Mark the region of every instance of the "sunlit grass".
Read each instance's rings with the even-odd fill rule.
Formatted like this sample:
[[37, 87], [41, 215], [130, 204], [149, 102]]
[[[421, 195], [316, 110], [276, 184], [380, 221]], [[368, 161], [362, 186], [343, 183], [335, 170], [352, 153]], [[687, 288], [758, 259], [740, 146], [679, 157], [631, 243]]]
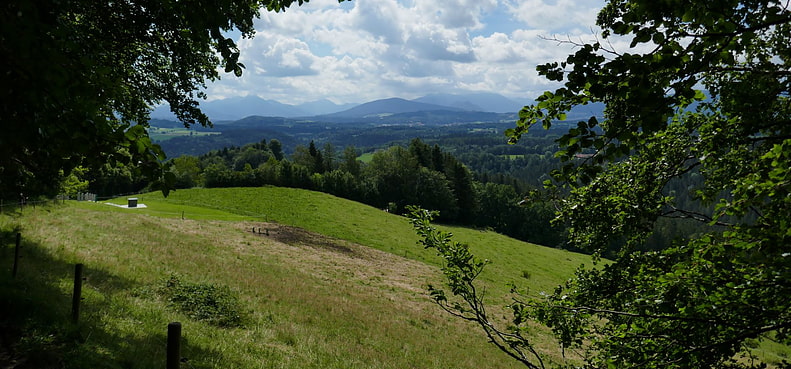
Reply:
[[159, 142], [168, 140], [175, 137], [194, 136], [199, 136], [220, 135], [222, 132], [214, 132], [198, 131], [185, 128], [172, 128], [150, 127], [149, 132], [151, 139], [155, 142]]
[[364, 163], [370, 163], [370, 162], [373, 158], [374, 153], [372, 152], [367, 152], [369, 153], [364, 153], [356, 159]]
[[[98, 203], [77, 203], [22, 210], [14, 216], [0, 215], [2, 234], [0, 296], [13, 303], [0, 306], [1, 324], [23, 327], [22, 340], [14, 346], [45, 363], [40, 366], [136, 368], [163, 367], [166, 324], [180, 320], [184, 327], [182, 356], [189, 358], [190, 368], [513, 368], [517, 363], [491, 347], [476, 326], [452, 318], [431, 303], [426, 295], [426, 284], [442, 284], [438, 258], [416, 245], [417, 238], [406, 218], [328, 195], [302, 190], [270, 187], [249, 189], [179, 190], [166, 199], [156, 192], [137, 196], [145, 208], [129, 209]], [[492, 261], [482, 277], [492, 312], [505, 318], [506, 283], [512, 281], [531, 289], [531, 294], [550, 289], [570, 276], [577, 265], [591, 262], [586, 256], [524, 243], [490, 232], [447, 226], [459, 240], [469, 243], [478, 256]], [[251, 316], [243, 328], [221, 328], [193, 320], [169, 307], [165, 300], [143, 292], [175, 273], [190, 282], [226, 287], [238, 295]], [[73, 263], [85, 263], [87, 276], [80, 325], [69, 323]], [[18, 279], [10, 279], [13, 231], [18, 226], [23, 231], [23, 257]], [[532, 331], [542, 353], [556, 361], [561, 360], [558, 349], [544, 330]], [[763, 343], [755, 351], [777, 362], [788, 355], [788, 347]], [[112, 202], [125, 205], [126, 197]]]
[[[17, 280], [10, 280], [6, 269], [0, 281], [3, 297], [19, 303], [5, 308], [4, 315], [24, 322], [26, 340], [52, 337], [52, 342], [32, 343], [33, 352], [51, 352], [55, 360], [64, 360], [67, 368], [100, 367], [149, 368], [163, 366], [166, 325], [171, 321], [181, 321], [184, 328], [183, 354], [193, 368], [476, 368], [483, 367], [504, 368], [517, 367], [490, 346], [471, 326], [448, 317], [428, 301], [423, 290], [426, 283], [439, 283], [437, 270], [424, 264], [341, 241], [338, 250], [320, 243], [288, 245], [247, 230], [258, 222], [211, 221], [154, 217], [134, 209], [121, 209], [99, 204], [73, 204], [31, 211], [18, 218], [3, 218], [0, 225], [4, 230], [20, 224], [24, 237], [24, 257]], [[219, 328], [193, 320], [167, 307], [167, 303], [137, 292], [158, 284], [174, 272], [191, 281], [226, 286], [238, 294], [250, 312], [251, 322], [244, 328]], [[77, 262], [85, 264], [87, 278], [80, 324], [75, 327], [68, 322], [72, 267]], [[9, 261], [9, 247], [4, 247], [0, 257]]]
[[[143, 196], [149, 208], [140, 210], [157, 212], [160, 207], [178, 209], [178, 206], [203, 206], [216, 210], [249, 217], [256, 220], [274, 222], [295, 226], [333, 237], [357, 243], [437, 266], [442, 261], [432, 252], [417, 246], [418, 238], [406, 217], [388, 213], [376, 208], [322, 193], [298, 189], [274, 187], [177, 190], [165, 198], [159, 193], [150, 193]], [[562, 250], [526, 243], [492, 232], [461, 227], [445, 226], [441, 228], [451, 231], [459, 241], [469, 244], [477, 257], [492, 261], [482, 278], [491, 290], [491, 296], [505, 295], [508, 290], [507, 284], [513, 281], [522, 286], [528, 287], [532, 293], [549, 291], [573, 275], [574, 269], [582, 264], [591, 264], [591, 257]], [[525, 269], [532, 277], [528, 280], [521, 277]]]

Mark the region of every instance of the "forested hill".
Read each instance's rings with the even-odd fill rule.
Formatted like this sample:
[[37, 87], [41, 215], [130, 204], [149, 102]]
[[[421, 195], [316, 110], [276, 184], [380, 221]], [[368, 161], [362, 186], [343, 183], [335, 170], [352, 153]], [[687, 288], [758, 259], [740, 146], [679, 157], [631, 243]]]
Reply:
[[[564, 239], [565, 229], [563, 224], [554, 224], [556, 195], [542, 191], [541, 182], [552, 178], [547, 174], [560, 166], [550, 150], [555, 137], [524, 139], [520, 145], [499, 145], [496, 137], [458, 136], [428, 143], [416, 138], [402, 145], [391, 145], [364, 154], [352, 145], [339, 149], [330, 143], [318, 145], [311, 141], [307, 146], [298, 145], [287, 150], [280, 140], [271, 139], [241, 146], [230, 146], [201, 155], [186, 155], [172, 159], [171, 170], [175, 177], [175, 188], [254, 187], [269, 185], [316, 190], [371, 205], [401, 215], [409, 204], [440, 211], [440, 220], [444, 222], [491, 229], [518, 239], [548, 246], [567, 248]], [[695, 223], [682, 220], [662, 220], [644, 247], [659, 248], [669, 240], [696, 233]], [[124, 193], [127, 189], [117, 187], [119, 180], [106, 180], [102, 177], [92, 182], [93, 190], [101, 194]], [[694, 185], [698, 177], [693, 173], [685, 179], [670, 183], [671, 190], [681, 193], [681, 189]], [[437, 141], [454, 150], [448, 152]], [[679, 196], [678, 203], [689, 201]]]
[[440, 220], [447, 222], [492, 229], [516, 238], [544, 245], [559, 246], [563, 244], [560, 232], [549, 224], [553, 214], [550, 203], [538, 200], [525, 205], [518, 205], [529, 186], [513, 178], [505, 180], [505, 176], [488, 176], [483, 180], [449, 152], [443, 152], [438, 144], [432, 146], [414, 138], [407, 147], [397, 145], [368, 154], [365, 162], [359, 160], [361, 152], [349, 145], [340, 153], [330, 143], [320, 147], [311, 142], [308, 146], [297, 146], [290, 157], [286, 157], [281, 142], [274, 139], [238, 147], [229, 147], [199, 156], [182, 156], [172, 160], [172, 172], [176, 176], [176, 188], [207, 187], [257, 187], [267, 185], [301, 188], [321, 191], [374, 206], [398, 214], [404, 213], [407, 205], [417, 205], [440, 212]]
[[[493, 229], [520, 239], [552, 246], [563, 246], [563, 228], [553, 228], [549, 222], [554, 216], [554, 206], [545, 195], [531, 197], [530, 206], [517, 206], [530, 191], [539, 190], [551, 177], [550, 173], [561, 166], [555, 156], [558, 138], [573, 122], [558, 122], [549, 130], [533, 130], [515, 145], [508, 144], [502, 132], [514, 125], [510, 121], [443, 124], [415, 124], [333, 123], [258, 116], [215, 126], [220, 134], [205, 135], [201, 131], [189, 136], [161, 136], [160, 142], [173, 160], [179, 186], [183, 188], [195, 186], [216, 187], [274, 185], [314, 189], [400, 212], [404, 205], [413, 203], [443, 211], [442, 220]], [[660, 248], [677, 237], [693, 234], [699, 230], [695, 222], [661, 219], [657, 224], [657, 230], [646, 243], [646, 248]], [[415, 138], [433, 152], [437, 148], [452, 163], [437, 167], [444, 159], [429, 162], [409, 156], [419, 151], [413, 147]], [[698, 184], [700, 176], [691, 174], [668, 185], [672, 193], [685, 194], [687, 189]], [[93, 186], [97, 192], [109, 194], [129, 192], [112, 181], [101, 180]], [[462, 186], [450, 171], [458, 162], [473, 183]], [[690, 198], [678, 195], [676, 203], [694, 207]], [[318, 168], [315, 163], [316, 153], [321, 154], [324, 163]], [[405, 155], [393, 146], [408, 148], [409, 155]], [[402, 180], [406, 176], [421, 179], [417, 181]], [[415, 187], [417, 182], [426, 188]], [[429, 115], [425, 112], [409, 114]]]

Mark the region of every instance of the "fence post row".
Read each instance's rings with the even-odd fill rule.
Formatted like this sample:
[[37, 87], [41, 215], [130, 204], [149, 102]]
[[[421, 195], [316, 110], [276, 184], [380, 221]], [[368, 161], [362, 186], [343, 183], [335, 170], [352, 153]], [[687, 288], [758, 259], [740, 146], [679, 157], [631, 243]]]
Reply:
[[[181, 337], [181, 322], [173, 322], [168, 324], [167, 351], [167, 356], [166, 369], [178, 369], [181, 361], [180, 345]], [[80, 263], [75, 264], [74, 284], [72, 304], [72, 320], [76, 323], [79, 319], [82, 286], [84, 279], [83, 275], [84, 265]], [[12, 277], [15, 278], [17, 274], [20, 255], [21, 239], [21, 233], [16, 233], [16, 239], [14, 255], [14, 262], [12, 272]], [[92, 194], [80, 194], [81, 199], [92, 199], [90, 201], [96, 201], [96, 195]], [[2, 200], [0, 200], [0, 211], [2, 211]]]

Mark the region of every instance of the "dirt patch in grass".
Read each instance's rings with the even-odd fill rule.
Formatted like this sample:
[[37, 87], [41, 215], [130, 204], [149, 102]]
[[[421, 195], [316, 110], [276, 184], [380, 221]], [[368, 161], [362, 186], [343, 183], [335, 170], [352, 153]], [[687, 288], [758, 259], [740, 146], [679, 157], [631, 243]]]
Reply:
[[[324, 280], [340, 283], [352, 283], [384, 290], [395, 295], [407, 293], [410, 300], [427, 300], [426, 285], [442, 283], [438, 268], [396, 255], [347, 241], [333, 238], [299, 228], [272, 223], [248, 223], [233, 223], [246, 233], [262, 239], [263, 247], [269, 248], [271, 252], [284, 256], [288, 260], [300, 260], [304, 270]], [[310, 248], [311, 252], [306, 253], [304, 248]], [[394, 295], [390, 299], [395, 299]]]
[[251, 232], [259, 236], [270, 238], [276, 241], [291, 245], [297, 245], [306, 246], [319, 249], [325, 249], [345, 254], [351, 257], [359, 257], [352, 248], [344, 244], [344, 241], [335, 239], [296, 227], [271, 223], [266, 223], [262, 225], [251, 227]]

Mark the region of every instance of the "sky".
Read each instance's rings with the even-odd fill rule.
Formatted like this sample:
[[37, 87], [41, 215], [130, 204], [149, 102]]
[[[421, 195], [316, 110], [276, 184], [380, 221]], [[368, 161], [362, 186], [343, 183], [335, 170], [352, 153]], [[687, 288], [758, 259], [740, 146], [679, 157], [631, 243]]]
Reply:
[[281, 13], [264, 12], [255, 23], [256, 33], [252, 39], [236, 39], [241, 53], [240, 60], [246, 68], [241, 78], [223, 73], [221, 80], [209, 83], [207, 90], [209, 100], [251, 95], [288, 104], [295, 104], [326, 99], [338, 104], [363, 102], [392, 97], [412, 99], [433, 93], [495, 92], [516, 100], [532, 100], [543, 92], [558, 86], [537, 75], [536, 66], [547, 62], [564, 60], [574, 47], [546, 38], [569, 39], [579, 42], [592, 42], [598, 33], [595, 23], [597, 11], [605, 4], [602, 0], [356, 0], [340, 3], [336, 0], [312, 0], [300, 7], [294, 6]]

